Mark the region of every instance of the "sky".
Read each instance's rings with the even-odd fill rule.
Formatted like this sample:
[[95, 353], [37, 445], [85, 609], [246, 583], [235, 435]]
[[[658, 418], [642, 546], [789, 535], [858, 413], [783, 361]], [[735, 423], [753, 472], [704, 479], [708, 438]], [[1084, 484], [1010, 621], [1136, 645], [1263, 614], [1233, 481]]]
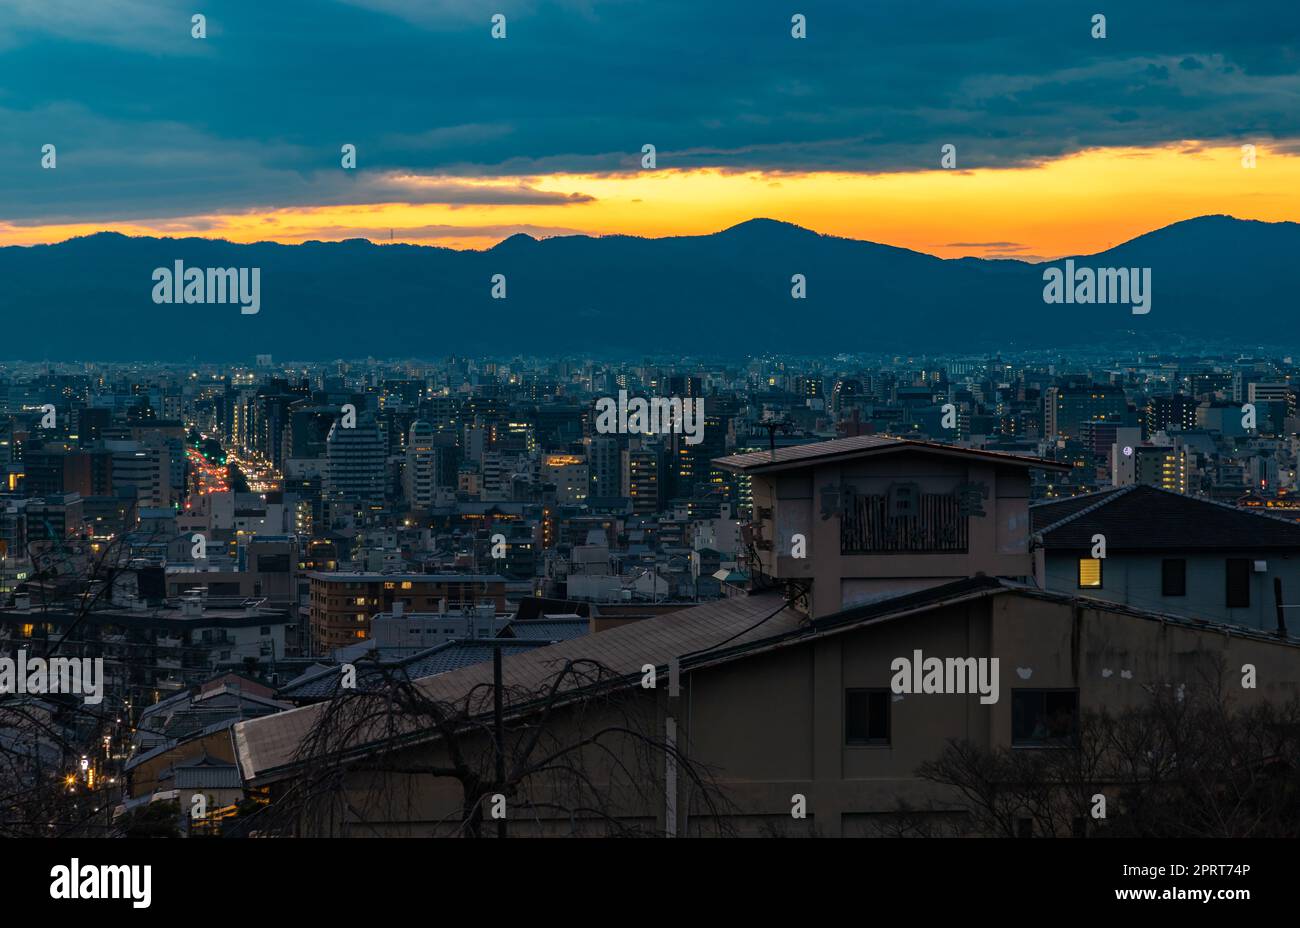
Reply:
[[[796, 0], [489, 0], [0, 0], [0, 244], [44, 244], [98, 231], [289, 242], [362, 238], [484, 249], [513, 234], [705, 235], [757, 216], [785, 220], [828, 234], [876, 241], [939, 255], [1045, 259], [1096, 252], [1172, 222], [1210, 213], [1271, 221], [1300, 220], [1300, 4], [1287, 0], [1240, 5], [1214, 0], [1022, 0], [846, 0], [837, 3]], [[806, 17], [806, 39], [790, 35], [795, 12]], [[356, 169], [340, 166], [345, 143], [356, 147]], [[206, 16], [206, 38], [192, 37], [194, 13]], [[955, 168], [940, 166], [944, 145], [955, 145]], [[496, 12], [505, 16], [505, 39], [491, 36]], [[45, 145], [55, 145], [55, 169], [41, 167]], [[1093, 38], [1096, 12], [1105, 14], [1106, 38]], [[642, 167], [646, 144], [656, 148], [655, 169]], [[1254, 168], [1244, 167], [1242, 145], [1254, 145]]]

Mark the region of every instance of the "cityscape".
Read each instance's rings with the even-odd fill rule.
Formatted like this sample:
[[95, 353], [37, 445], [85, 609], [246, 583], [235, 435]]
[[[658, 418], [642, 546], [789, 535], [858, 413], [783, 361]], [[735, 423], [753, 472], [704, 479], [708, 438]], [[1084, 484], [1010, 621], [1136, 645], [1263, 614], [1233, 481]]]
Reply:
[[[481, 840], [483, 873], [512, 876], [515, 849], [569, 838], [559, 856], [626, 897], [632, 873], [691, 867], [708, 838], [787, 852], [770, 838], [866, 839], [877, 899], [977, 899], [1005, 883], [1012, 905], [1281, 902], [1284, 858], [1265, 840], [1300, 837], [1300, 348], [1294, 267], [1300, 247], [1300, 21], [1293, 4], [1155, 0], [1097, 8], [1007, 0], [810, 4], [612, 0], [232, 0], [200, 9], [176, 0], [0, 2], [0, 836], [25, 841], [17, 882], [57, 909], [88, 902], [187, 915], [214, 873], [297, 916], [410, 870], [410, 841]], [[326, 865], [346, 879], [315, 891]], [[337, 851], [372, 846], [355, 867]]]
[[[754, 358], [735, 362], [516, 358], [288, 363], [263, 354], [247, 365], [10, 364], [0, 382], [0, 544], [4, 552], [0, 622], [8, 649], [103, 661], [100, 700], [89, 714], [28, 688], [9, 743], [23, 744], [35, 708], [43, 731], [10, 774], [39, 792], [73, 831], [157, 829], [172, 834], [312, 832], [315, 825], [288, 795], [321, 772], [270, 749], [306, 717], [397, 686], [472, 686], [501, 662], [540, 685], [552, 650], [567, 660], [597, 659], [605, 635], [630, 652], [581, 683], [599, 688], [676, 667], [685, 680], [734, 625], [736, 640], [756, 646], [771, 639], [754, 614], [766, 608], [777, 641], [831, 623], [946, 610], [952, 600], [995, 598], [1043, 623], [996, 660], [1041, 664], [1042, 685], [1011, 691], [1010, 744], [1039, 745], [1080, 738], [1085, 711], [1121, 707], [1122, 680], [1173, 672], [1149, 636], [1173, 627], [1209, 659], [1289, 669], [1300, 585], [1298, 368], [1293, 358], [1228, 353], [1194, 355]], [[946, 711], [908, 723], [905, 703], [886, 702], [889, 662], [852, 669], [842, 655], [844, 749], [856, 768], [892, 784], [873, 799], [855, 796], [841, 812], [777, 824], [787, 798], [724, 816], [682, 810], [682, 828], [879, 835], [889, 828], [979, 833], [993, 821], [937, 801], [903, 756], [943, 756]], [[1123, 636], [1085, 651], [1086, 675], [1061, 662], [1056, 610], [1086, 608], [1086, 636]], [[756, 777], [773, 759], [705, 729], [711, 760]], [[654, 832], [673, 826], [611, 811], [580, 829]], [[779, 692], [789, 668], [740, 665], [744, 685]], [[522, 833], [571, 828], [569, 810], [552, 820], [539, 807], [510, 826]], [[987, 613], [945, 618], [965, 635], [992, 634]], [[743, 724], [753, 697], [716, 707], [725, 730]], [[1085, 817], [1043, 821], [1024, 816], [1013, 828], [1089, 828]], [[446, 831], [489, 830], [476, 807]], [[638, 405], [667, 395], [678, 405], [637, 419]], [[919, 650], [942, 650], [948, 631], [917, 635]], [[693, 782], [706, 809], [726, 788]], [[836, 715], [814, 688], [803, 711]], [[1167, 828], [1098, 820], [1091, 828]], [[385, 827], [404, 834], [408, 805]], [[520, 774], [520, 803], [537, 787]]]

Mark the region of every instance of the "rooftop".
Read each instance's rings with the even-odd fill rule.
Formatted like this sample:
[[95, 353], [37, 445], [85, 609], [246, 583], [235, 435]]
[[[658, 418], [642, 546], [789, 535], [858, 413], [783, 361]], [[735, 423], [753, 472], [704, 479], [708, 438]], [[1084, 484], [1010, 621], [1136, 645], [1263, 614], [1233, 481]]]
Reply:
[[1231, 505], [1145, 485], [1132, 485], [1030, 506], [1032, 531], [1041, 536], [1047, 549], [1080, 550], [1092, 548], [1094, 534], [1104, 534], [1108, 551], [1137, 550], [1198, 551], [1300, 549], [1300, 524], [1272, 514], [1240, 509]]
[[[1002, 595], [1017, 595], [1063, 604], [1079, 603], [1088, 609], [1290, 647], [1300, 647], [1300, 638], [1280, 638], [1261, 631], [1038, 590], [1000, 578], [979, 576], [855, 607], [810, 622], [787, 604], [778, 592], [766, 592], [698, 606], [576, 639], [517, 653], [504, 662], [505, 683], [514, 693], [540, 693], [567, 661], [594, 660], [629, 687], [638, 684], [644, 664], [653, 664], [664, 673], [670, 660], [677, 658], [683, 670], [723, 663], [742, 657], [879, 622], [894, 621], [947, 605]], [[297, 762], [297, 749], [325, 708], [315, 705], [237, 724], [231, 732], [243, 778], [255, 783], [268, 782], [291, 772]], [[453, 703], [479, 688], [491, 686], [493, 667], [486, 662], [451, 670], [416, 683], [430, 699]], [[393, 734], [386, 729], [384, 738], [413, 743], [436, 736], [432, 731], [415, 727]], [[525, 701], [509, 706], [508, 713], [526, 711], [532, 704]]]
[[[447, 642], [397, 660], [359, 662], [356, 667], [356, 690], [365, 691], [381, 688], [387, 678], [418, 680], [432, 677], [457, 669], [491, 661], [494, 649], [500, 647], [504, 656], [525, 652], [547, 645], [550, 640], [534, 639], [467, 639]], [[339, 666], [327, 666], [317, 670], [306, 673], [287, 684], [277, 693], [277, 697], [299, 702], [328, 699], [337, 692], [341, 678]]]
[[714, 463], [726, 470], [743, 474], [770, 472], [911, 450], [926, 453], [991, 461], [1021, 467], [1036, 467], [1064, 471], [1071, 470], [1070, 465], [1011, 453], [969, 449], [940, 443], [873, 435], [847, 438], [794, 446], [778, 447], [773, 450], [742, 453], [714, 459]]
[[506, 578], [497, 574], [427, 573], [398, 573], [392, 574], [378, 573], [324, 572], [317, 571], [306, 574], [310, 579], [337, 582], [403, 582], [448, 583], [479, 582], [489, 583], [496, 582], [506, 583]]

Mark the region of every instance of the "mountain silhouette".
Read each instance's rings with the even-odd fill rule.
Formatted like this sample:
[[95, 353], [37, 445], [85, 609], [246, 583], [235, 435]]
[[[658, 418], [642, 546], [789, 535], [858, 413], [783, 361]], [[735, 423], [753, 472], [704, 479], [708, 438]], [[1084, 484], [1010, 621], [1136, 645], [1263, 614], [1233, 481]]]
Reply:
[[[541, 239], [519, 233], [484, 251], [351, 241], [291, 245], [97, 234], [50, 245], [0, 247], [0, 359], [232, 361], [269, 353], [278, 359], [441, 357], [452, 353], [742, 356], [755, 353], [924, 352], [1089, 345], [1133, 338], [1158, 344], [1172, 336], [1290, 344], [1299, 329], [1290, 274], [1300, 247], [1300, 224], [1205, 216], [1176, 223], [1075, 262], [1090, 267], [1152, 267], [1151, 312], [1134, 316], [1128, 306], [1044, 303], [1043, 265], [1010, 259], [944, 259], [893, 246], [825, 235], [784, 222], [757, 218], [708, 235], [655, 238], [575, 235]], [[153, 303], [153, 271], [179, 260], [188, 268], [260, 267], [260, 312], [244, 316], [237, 305]], [[794, 274], [806, 279], [806, 299], [791, 298]], [[506, 299], [492, 299], [494, 275], [505, 275]]]

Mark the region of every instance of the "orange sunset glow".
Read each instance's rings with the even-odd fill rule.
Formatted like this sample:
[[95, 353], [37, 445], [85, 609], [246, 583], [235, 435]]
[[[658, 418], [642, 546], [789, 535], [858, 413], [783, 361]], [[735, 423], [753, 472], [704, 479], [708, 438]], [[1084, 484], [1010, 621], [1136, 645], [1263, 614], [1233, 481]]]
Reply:
[[[367, 239], [393, 241], [459, 248], [486, 249], [516, 231], [539, 237], [560, 234], [665, 236], [707, 234], [757, 216], [784, 220], [827, 234], [874, 241], [942, 256], [1018, 257], [1033, 260], [1096, 252], [1162, 226], [1199, 215], [1224, 213], [1245, 219], [1280, 221], [1300, 214], [1300, 157], [1259, 145], [1255, 169], [1244, 168], [1240, 146], [1206, 147], [1189, 142], [1160, 148], [1093, 150], [1032, 166], [999, 169], [941, 170], [880, 174], [832, 172], [791, 173], [664, 169], [628, 174], [562, 174], [494, 179], [447, 178], [463, 187], [490, 189], [524, 184], [543, 192], [578, 195], [572, 202], [535, 205], [492, 205], [389, 202], [273, 209], [140, 221], [46, 225], [0, 224], [0, 245], [49, 243], [106, 230], [130, 235], [197, 236], [243, 242]], [[396, 177], [391, 180], [414, 189], [437, 178]]]

